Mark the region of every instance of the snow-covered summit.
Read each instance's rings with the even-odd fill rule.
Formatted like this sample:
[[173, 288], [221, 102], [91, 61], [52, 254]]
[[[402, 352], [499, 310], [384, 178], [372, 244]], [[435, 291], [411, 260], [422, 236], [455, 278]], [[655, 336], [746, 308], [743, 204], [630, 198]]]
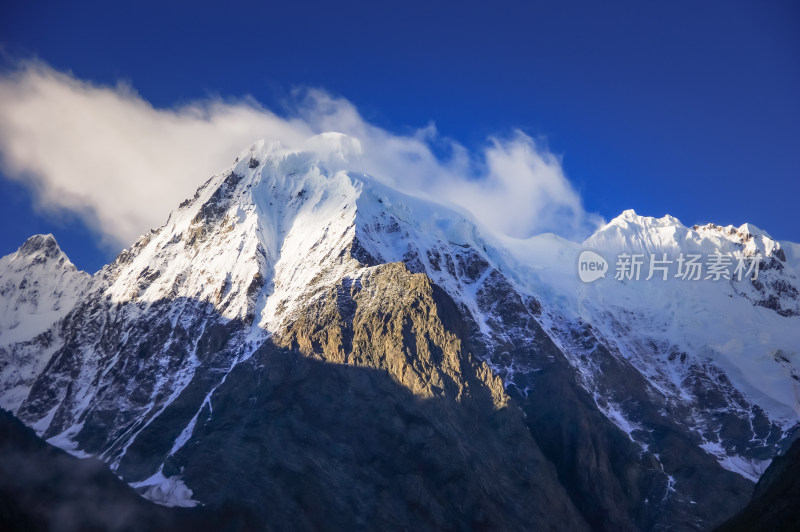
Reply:
[[595, 247], [614, 252], [643, 253], [655, 253], [666, 252], [671, 254], [679, 252], [706, 253], [729, 253], [742, 252], [748, 257], [758, 254], [765, 257], [785, 258], [781, 248], [781, 243], [771, 238], [768, 233], [746, 223], [739, 227], [729, 226], [722, 227], [712, 224], [688, 227], [683, 225], [677, 218], [668, 215], [658, 218], [638, 215], [630, 208], [612, 220], [585, 241], [582, 246], [589, 248]]
[[15, 252], [0, 259], [0, 345], [7, 345], [11, 343], [32, 338], [44, 331], [71, 309], [81, 291], [86, 285], [90, 277], [87, 273], [78, 271], [60, 248], [52, 234], [32, 236]]
[[52, 328], [64, 318], [75, 305], [91, 282], [91, 276], [77, 269], [60, 249], [54, 237], [49, 235], [33, 235], [15, 252], [0, 258], [0, 388], [3, 398], [2, 407], [15, 410], [27, 395], [35, 378], [46, 365], [57, 346]]
[[61, 250], [52, 234], [41, 234], [32, 236], [19, 248], [18, 252], [20, 255], [27, 256], [40, 253], [47, 257], [52, 258], [58, 257], [63, 253]]

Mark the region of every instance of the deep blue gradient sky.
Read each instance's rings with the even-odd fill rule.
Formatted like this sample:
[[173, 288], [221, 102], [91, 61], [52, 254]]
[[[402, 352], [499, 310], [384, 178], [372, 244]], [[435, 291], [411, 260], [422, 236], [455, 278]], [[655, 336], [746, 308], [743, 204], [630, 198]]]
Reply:
[[[234, 1], [221, 4], [154, 2], [30, 2], [3, 2], [0, 8], [0, 41], [7, 65], [21, 58], [36, 57], [79, 78], [107, 84], [125, 80], [156, 107], [167, 107], [211, 95], [252, 96], [274, 111], [293, 87], [319, 87], [352, 101], [370, 122], [399, 133], [434, 121], [440, 132], [473, 148], [484, 144], [488, 135], [507, 135], [514, 127], [545, 140], [552, 151], [562, 155], [565, 171], [582, 195], [587, 209], [610, 219], [626, 208], [657, 217], [669, 212], [687, 224], [711, 222], [727, 225], [751, 222], [780, 239], [800, 241], [800, 3], [795, 1], [611, 2], [374, 2], [266, 3], [256, 6]], [[78, 219], [35, 213], [29, 192], [0, 177], [0, 254], [10, 253], [32, 232], [53, 232], [77, 266], [93, 271], [119, 251], [103, 248]]]

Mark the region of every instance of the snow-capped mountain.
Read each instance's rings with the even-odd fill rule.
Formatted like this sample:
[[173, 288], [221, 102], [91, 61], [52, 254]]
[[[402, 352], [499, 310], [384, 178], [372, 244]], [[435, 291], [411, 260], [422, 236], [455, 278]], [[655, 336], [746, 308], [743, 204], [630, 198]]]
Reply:
[[[74, 269], [51, 237], [33, 236], [15, 253], [0, 260], [0, 403], [51, 442], [75, 454], [101, 456], [118, 475], [150, 499], [167, 504], [220, 506], [233, 499], [250, 505], [268, 524], [293, 519], [297, 528], [318, 528], [320, 517], [341, 510], [340, 527], [416, 524], [432, 529], [454, 522], [473, 527], [632, 530], [703, 529], [723, 521], [747, 503], [755, 481], [776, 454], [789, 445], [799, 421], [800, 245], [776, 241], [755, 226], [686, 228], [673, 217], [647, 218], [628, 210], [579, 245], [549, 234], [519, 241], [491, 234], [458, 209], [408, 194], [349, 168], [359, 143], [340, 134], [325, 134], [310, 140], [304, 151], [261, 141], [242, 153], [232, 168], [212, 178], [170, 215], [165, 225], [147, 234], [92, 277]], [[579, 254], [587, 248], [606, 258], [611, 270], [621, 254], [655, 256], [674, 267], [681, 254], [761, 260], [758, 275], [716, 279], [616, 279], [612, 272], [590, 284], [578, 279]]]
[[52, 328], [59, 321], [73, 308], [90, 281], [90, 276], [84, 272], [78, 271], [58, 246], [52, 235], [37, 235], [32, 237], [21, 246], [18, 251], [0, 259], [0, 346], [0, 379], [3, 391], [3, 407], [16, 410], [27, 395], [33, 382], [58, 347], [59, 342]]
[[[629, 209], [579, 245], [544, 235], [510, 248], [519, 261], [522, 282], [540, 301], [548, 301], [545, 321], [577, 368], [581, 369], [587, 388], [595, 388], [596, 399], [603, 410], [635, 440], [647, 447], [649, 438], [634, 409], [627, 414], [614, 401], [604, 405], [614, 393], [602, 388], [602, 372], [593, 367], [596, 357], [579, 358], [584, 351], [569, 338], [575, 328], [587, 329], [611, 351], [632, 364], [647, 380], [653, 394], [662, 397], [664, 414], [701, 437], [701, 446], [718, 457], [723, 466], [756, 481], [785, 437], [796, 427], [800, 413], [800, 375], [797, 354], [800, 345], [798, 245], [773, 240], [768, 234], [751, 225], [721, 227], [712, 225], [688, 228], [669, 215], [659, 219], [639, 216]], [[613, 272], [594, 283], [580, 283], [573, 270], [559, 265], [577, 265], [579, 252], [589, 248], [610, 259], [626, 253], [673, 261], [665, 281], [661, 272], [646, 281], [648, 264], [644, 264], [640, 279], [613, 279]], [[677, 276], [677, 257], [693, 255], [708, 257], [718, 253], [731, 259], [731, 274], [738, 259], [760, 258], [758, 275], [707, 280], [708, 272], [702, 272], [698, 281]]]

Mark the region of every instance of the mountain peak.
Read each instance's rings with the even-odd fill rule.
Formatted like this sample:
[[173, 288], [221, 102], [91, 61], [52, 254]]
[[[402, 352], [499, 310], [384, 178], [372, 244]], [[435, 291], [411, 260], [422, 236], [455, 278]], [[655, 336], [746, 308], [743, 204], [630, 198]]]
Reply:
[[318, 166], [333, 172], [350, 169], [358, 162], [363, 152], [362, 146], [359, 140], [343, 133], [330, 131], [318, 134], [304, 140], [294, 149], [279, 142], [262, 139], [255, 142], [247, 149], [240, 153], [233, 170], [237, 174], [244, 175], [251, 171], [258, 171], [268, 167], [278, 171], [286, 168], [287, 164]]
[[83, 289], [90, 282], [90, 275], [77, 269], [69, 260], [50, 233], [31, 236], [16, 252], [0, 258], [0, 312], [0, 345], [6, 345], [24, 339], [29, 339], [43, 332], [71, 309]]
[[38, 234], [32, 236], [25, 241], [18, 251], [19, 255], [26, 256], [30, 256], [39, 253], [48, 258], [54, 258], [64, 255], [57, 242], [52, 234]]
[[749, 223], [743, 223], [738, 229], [739, 232], [756, 236], [764, 236], [768, 238], [772, 239], [771, 235], [766, 231], [761, 229], [753, 224]]
[[623, 223], [631, 223], [639, 225], [662, 226], [682, 226], [681, 222], [674, 216], [667, 214], [660, 218], [640, 215], [633, 209], [626, 209], [619, 215], [609, 222], [607, 225], [623, 225]]

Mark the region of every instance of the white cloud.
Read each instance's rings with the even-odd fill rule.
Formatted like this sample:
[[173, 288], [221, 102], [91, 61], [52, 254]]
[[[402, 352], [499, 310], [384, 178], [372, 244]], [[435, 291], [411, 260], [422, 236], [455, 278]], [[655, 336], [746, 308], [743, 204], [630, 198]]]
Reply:
[[580, 197], [565, 176], [559, 159], [551, 153], [539, 148], [533, 140], [518, 130], [510, 141], [492, 140], [492, 145], [485, 152], [485, 171], [480, 178], [467, 181], [458, 178], [442, 185], [452, 191], [453, 201], [464, 206], [476, 214], [484, 223], [498, 231], [511, 236], [522, 237], [541, 232], [556, 232], [568, 238], [581, 238], [587, 230], [595, 229], [601, 219], [585, 212]]
[[[228, 167], [239, 152], [260, 138], [277, 140], [288, 146], [301, 146], [311, 135], [334, 130], [357, 138], [362, 151], [355, 168], [394, 183], [406, 191], [446, 199], [471, 211], [478, 220], [492, 229], [518, 238], [550, 230], [568, 238], [583, 238], [600, 220], [584, 211], [580, 198], [564, 174], [558, 157], [538, 147], [533, 139], [518, 131], [507, 140], [490, 139], [485, 149], [473, 154], [461, 145], [441, 137], [431, 125], [404, 136], [368, 124], [351, 103], [318, 90], [307, 90], [297, 94], [289, 118], [280, 117], [251, 100], [228, 101], [210, 99], [170, 109], [156, 109], [127, 86], [103, 87], [82, 81], [40, 63], [30, 62], [0, 78], [0, 164], [5, 175], [24, 182], [34, 190], [40, 207], [52, 210], [66, 209], [77, 213], [115, 245], [127, 245], [147, 229], [162, 224], [169, 212], [212, 174]], [[431, 144], [448, 145], [452, 154], [446, 161], [438, 158], [431, 149]]]

